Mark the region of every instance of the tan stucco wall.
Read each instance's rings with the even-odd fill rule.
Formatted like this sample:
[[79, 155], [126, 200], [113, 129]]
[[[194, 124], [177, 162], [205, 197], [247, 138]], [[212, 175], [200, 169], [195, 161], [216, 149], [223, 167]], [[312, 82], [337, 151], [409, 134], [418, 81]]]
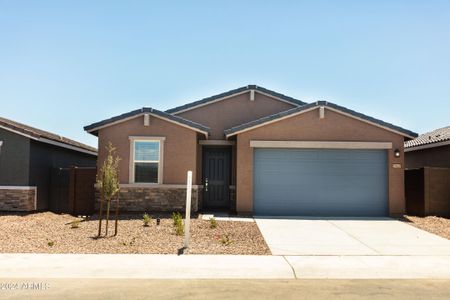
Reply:
[[[319, 119], [319, 115], [318, 109], [314, 110], [242, 133], [237, 136], [237, 211], [240, 213], [251, 213], [253, 208], [253, 148], [250, 147], [250, 140], [287, 140], [310, 141], [355, 141], [378, 142], [393, 142], [393, 150], [388, 150], [389, 190], [389, 210], [392, 215], [404, 213], [405, 209], [404, 190], [404, 165], [403, 144], [404, 140], [403, 136], [329, 110], [326, 110], [324, 119]], [[401, 153], [400, 158], [394, 158], [394, 149], [399, 149]], [[393, 169], [392, 163], [401, 163], [402, 169]]]
[[111, 141], [121, 159], [119, 168], [121, 173], [119, 175], [121, 183], [129, 183], [130, 140], [129, 136], [154, 136], [165, 137], [163, 155], [163, 184], [186, 184], [186, 173], [189, 169], [193, 171], [193, 184], [197, 184], [196, 180], [197, 176], [197, 133], [192, 130], [150, 115], [150, 126], [144, 127], [143, 115], [136, 118], [98, 130], [98, 170], [102, 165], [107, 153], [105, 149], [109, 141]]
[[282, 111], [295, 107], [295, 106], [289, 103], [283, 102], [256, 92], [254, 101], [250, 101], [250, 93], [248, 92], [243, 94], [231, 97], [227, 99], [202, 106], [176, 115], [191, 120], [206, 126], [210, 127], [211, 131], [210, 139], [224, 139], [224, 130], [262, 117]]

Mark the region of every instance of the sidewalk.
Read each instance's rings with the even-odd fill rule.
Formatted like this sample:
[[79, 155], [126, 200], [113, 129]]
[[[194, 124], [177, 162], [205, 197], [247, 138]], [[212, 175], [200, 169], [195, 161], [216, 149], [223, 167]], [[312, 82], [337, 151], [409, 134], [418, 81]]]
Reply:
[[385, 279], [389, 278], [402, 279], [450, 279], [450, 256], [243, 256], [221, 255], [181, 255], [113, 254], [0, 254], [0, 278], [118, 278], [165, 279], [317, 279], [325, 278], [332, 279]]
[[0, 254], [0, 278], [20, 278], [27, 277], [50, 278], [137, 278], [160, 279], [241, 279], [245, 278], [262, 279], [286, 279], [295, 278], [292, 269], [282, 256], [244, 256], [222, 255], [184, 255], [180, 256], [172, 255], [126, 254]]

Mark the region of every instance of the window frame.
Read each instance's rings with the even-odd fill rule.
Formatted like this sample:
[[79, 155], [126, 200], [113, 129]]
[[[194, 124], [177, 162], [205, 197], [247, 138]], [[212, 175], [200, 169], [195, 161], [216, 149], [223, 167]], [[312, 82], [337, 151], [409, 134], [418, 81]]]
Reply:
[[[134, 184], [152, 185], [163, 184], [163, 161], [164, 145], [165, 137], [143, 136], [130, 136], [130, 152], [129, 175], [129, 183]], [[145, 161], [135, 160], [135, 146], [136, 142], [159, 142], [159, 161]], [[135, 182], [135, 163], [158, 163], [158, 173], [157, 182]]]

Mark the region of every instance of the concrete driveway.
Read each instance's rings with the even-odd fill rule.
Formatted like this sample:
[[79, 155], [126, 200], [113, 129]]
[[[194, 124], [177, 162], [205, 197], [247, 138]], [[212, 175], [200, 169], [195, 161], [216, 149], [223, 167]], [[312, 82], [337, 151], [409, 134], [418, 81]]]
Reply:
[[426, 256], [450, 256], [450, 241], [435, 235], [416, 228], [398, 220], [387, 218], [299, 218], [292, 219], [285, 218], [255, 217], [255, 220], [273, 255], [332, 255], [373, 256], [384, 255], [399, 256], [403, 255]]

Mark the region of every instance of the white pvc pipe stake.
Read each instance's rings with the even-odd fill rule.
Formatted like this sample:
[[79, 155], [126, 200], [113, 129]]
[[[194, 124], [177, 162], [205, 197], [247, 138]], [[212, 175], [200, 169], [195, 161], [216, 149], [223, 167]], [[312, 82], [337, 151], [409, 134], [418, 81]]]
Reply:
[[189, 247], [190, 231], [190, 221], [191, 201], [192, 181], [192, 171], [188, 171], [187, 174], [187, 181], [186, 200], [186, 204], [185, 225], [185, 232], [184, 247], [187, 248]]

